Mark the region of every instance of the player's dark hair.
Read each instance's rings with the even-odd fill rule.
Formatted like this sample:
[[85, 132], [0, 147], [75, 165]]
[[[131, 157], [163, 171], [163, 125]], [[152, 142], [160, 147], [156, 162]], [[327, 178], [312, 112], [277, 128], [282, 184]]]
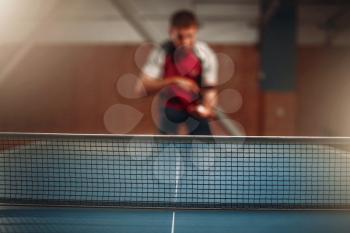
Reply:
[[170, 26], [176, 28], [185, 28], [193, 26], [199, 26], [199, 24], [198, 20], [196, 16], [192, 11], [186, 10], [179, 10], [172, 15], [170, 21]]

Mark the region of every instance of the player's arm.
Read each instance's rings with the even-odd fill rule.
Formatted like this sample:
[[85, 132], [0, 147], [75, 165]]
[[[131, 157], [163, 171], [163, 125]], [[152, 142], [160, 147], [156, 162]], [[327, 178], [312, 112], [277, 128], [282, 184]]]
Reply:
[[217, 95], [217, 89], [215, 88], [205, 88], [202, 92], [203, 101], [202, 103], [206, 111], [204, 112], [202, 117], [206, 118], [210, 118], [215, 116], [215, 111], [217, 104], [218, 100]]
[[218, 84], [218, 63], [217, 58], [214, 52], [207, 45], [203, 44], [199, 50], [201, 52], [204, 52], [199, 54], [201, 57], [203, 67], [202, 80], [202, 87], [201, 91], [202, 97], [202, 102], [196, 110], [198, 115], [203, 118], [210, 118], [215, 116], [215, 112], [218, 101], [216, 85]]
[[151, 77], [143, 73], [142, 73], [139, 81], [136, 87], [136, 88], [137, 93], [142, 93], [140, 92], [145, 91], [148, 93], [154, 93], [159, 91], [167, 86], [172, 85], [176, 85], [182, 88], [182, 89], [196, 93], [198, 93], [200, 89], [199, 88], [197, 84], [193, 81], [179, 76], [170, 77], [165, 79]]
[[152, 93], [157, 92], [167, 86], [171, 84], [171, 81], [168, 79], [159, 79], [153, 78], [147, 75], [142, 73], [140, 76], [140, 78], [136, 86], [136, 92], [139, 93], [146, 91], [146, 93]]

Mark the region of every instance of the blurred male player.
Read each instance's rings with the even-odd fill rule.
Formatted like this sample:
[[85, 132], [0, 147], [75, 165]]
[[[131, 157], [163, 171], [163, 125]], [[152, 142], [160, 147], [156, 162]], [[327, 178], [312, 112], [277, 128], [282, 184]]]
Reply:
[[190, 135], [210, 135], [211, 132], [208, 120], [214, 116], [214, 111], [217, 100], [215, 87], [218, 79], [218, 66], [215, 54], [206, 43], [197, 41], [197, 36], [199, 25], [197, 18], [191, 11], [183, 10], [177, 12], [171, 17], [169, 30], [170, 40], [165, 42], [158, 48], [153, 49], [142, 71], [141, 77], [138, 89], [142, 86], [149, 93], [160, 92], [161, 100], [159, 129], [162, 134], [178, 134], [178, 129], [180, 124], [185, 124]]

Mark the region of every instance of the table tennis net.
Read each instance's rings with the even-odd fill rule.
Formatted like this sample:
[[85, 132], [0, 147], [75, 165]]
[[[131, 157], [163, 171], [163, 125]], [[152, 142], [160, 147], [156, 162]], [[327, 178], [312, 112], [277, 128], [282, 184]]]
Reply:
[[102, 136], [74, 135], [6, 134], [1, 134], [0, 139], [0, 203], [8, 204], [63, 205], [162, 208], [225, 208], [229, 209], [240, 208], [350, 208], [350, 153], [347, 149], [350, 140], [346, 139], [256, 138], [192, 137]]

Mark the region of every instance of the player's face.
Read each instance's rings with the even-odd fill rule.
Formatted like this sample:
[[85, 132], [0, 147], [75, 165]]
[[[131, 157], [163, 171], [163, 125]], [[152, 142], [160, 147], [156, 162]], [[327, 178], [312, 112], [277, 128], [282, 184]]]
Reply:
[[183, 47], [189, 49], [193, 48], [194, 45], [197, 37], [198, 27], [196, 26], [190, 26], [192, 27], [180, 28], [171, 28], [170, 31], [170, 36], [172, 40], [177, 47]]

